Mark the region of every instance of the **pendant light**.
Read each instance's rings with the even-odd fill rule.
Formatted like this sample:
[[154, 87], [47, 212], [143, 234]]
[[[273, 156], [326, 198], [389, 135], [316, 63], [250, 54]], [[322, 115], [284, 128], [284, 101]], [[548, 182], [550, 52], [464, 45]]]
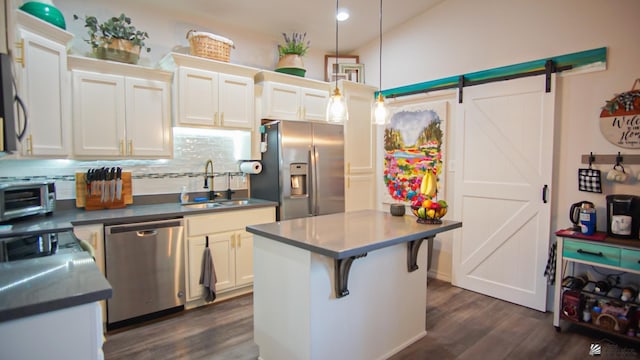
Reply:
[[336, 51], [334, 71], [335, 79], [335, 87], [327, 105], [326, 118], [327, 122], [344, 122], [348, 120], [348, 112], [346, 100], [339, 90], [337, 73], [338, 69], [338, 23], [337, 16], [339, 9], [339, 0], [336, 0]]
[[385, 104], [384, 98], [381, 91], [382, 83], [382, 0], [380, 0], [379, 19], [379, 84], [380, 84], [379, 88], [378, 95], [376, 99], [372, 105], [372, 123], [376, 125], [383, 125], [388, 123], [389, 112]]

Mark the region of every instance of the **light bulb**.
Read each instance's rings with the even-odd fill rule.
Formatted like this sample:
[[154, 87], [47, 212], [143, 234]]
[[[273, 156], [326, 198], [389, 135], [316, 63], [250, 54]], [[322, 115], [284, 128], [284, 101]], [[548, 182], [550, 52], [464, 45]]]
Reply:
[[343, 122], [348, 120], [348, 112], [347, 105], [344, 98], [341, 94], [338, 88], [336, 87], [333, 94], [330, 98], [328, 103], [326, 117], [328, 122]]
[[387, 123], [388, 119], [389, 111], [385, 105], [384, 98], [380, 93], [373, 105], [373, 124], [378, 125], [383, 125]]

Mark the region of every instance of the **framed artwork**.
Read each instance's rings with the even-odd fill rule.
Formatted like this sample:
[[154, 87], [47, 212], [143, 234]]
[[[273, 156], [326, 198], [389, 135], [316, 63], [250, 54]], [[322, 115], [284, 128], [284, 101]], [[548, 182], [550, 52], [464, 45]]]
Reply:
[[419, 195], [421, 181], [427, 171], [431, 172], [437, 177], [437, 192], [433, 199], [436, 199], [443, 194], [444, 174], [443, 168], [444, 160], [444, 144], [448, 104], [448, 101], [429, 101], [425, 102], [408, 104], [391, 107], [390, 123], [384, 128], [383, 152], [384, 156], [383, 165], [384, 169], [383, 173], [384, 191], [382, 199], [383, 203], [401, 202], [408, 204]]
[[360, 83], [364, 83], [364, 64], [338, 64], [338, 74], [345, 74], [345, 79], [351, 81]]
[[339, 73], [339, 69], [336, 66], [336, 61], [338, 65], [339, 64], [359, 64], [359, 56], [341, 55], [337, 57], [337, 59], [335, 55], [325, 55], [325, 81], [332, 81], [332, 80], [332, 74]]
[[348, 74], [342, 73], [332, 73], [330, 76], [329, 82], [334, 82], [340, 80], [348, 80], [347, 75]]

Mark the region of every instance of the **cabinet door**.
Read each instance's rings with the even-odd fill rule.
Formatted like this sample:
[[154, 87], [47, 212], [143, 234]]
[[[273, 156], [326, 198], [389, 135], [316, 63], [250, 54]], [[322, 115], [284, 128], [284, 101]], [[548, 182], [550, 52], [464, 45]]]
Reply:
[[134, 157], [172, 157], [172, 152], [169, 85], [164, 82], [127, 77], [125, 82], [126, 116], [126, 122], [127, 156]]
[[221, 291], [235, 287], [235, 256], [233, 247], [235, 242], [235, 232], [226, 232], [210, 235], [209, 236], [209, 245], [213, 259], [217, 279], [216, 286], [216, 291]]
[[225, 233], [213, 234], [205, 235], [188, 239], [188, 276], [187, 299], [189, 302], [203, 297], [203, 287], [199, 282], [202, 269], [202, 262], [205, 249], [206, 237], [209, 237], [209, 247], [213, 260], [214, 267], [216, 275], [216, 292], [223, 291], [235, 287], [235, 257], [233, 249], [234, 232], [227, 232]]
[[302, 111], [303, 112], [301, 117], [305, 120], [309, 120], [324, 121], [326, 118], [326, 111], [329, 95], [328, 91], [324, 91], [307, 88], [300, 88], [300, 99]]
[[186, 300], [191, 301], [199, 299], [203, 297], [203, 287], [199, 284], [199, 280], [201, 272], [202, 260], [203, 254], [205, 247], [205, 237], [203, 236], [188, 238], [187, 243], [187, 277]]
[[358, 175], [350, 175], [345, 178], [345, 211], [354, 211], [368, 209], [376, 209], [376, 201], [375, 174], [362, 174]]
[[269, 82], [265, 82], [263, 90], [263, 118], [283, 120], [301, 120], [300, 92], [300, 88], [298, 87], [285, 84]]
[[219, 73], [219, 117], [218, 126], [237, 128], [253, 128], [254, 116], [254, 79], [238, 76]]
[[206, 126], [210, 127], [215, 125], [219, 110], [218, 107], [218, 73], [185, 67], [178, 68], [178, 98], [177, 125], [190, 126]]
[[74, 139], [74, 154], [82, 156], [125, 156], [125, 77], [77, 70], [73, 70], [73, 117]]
[[[27, 130], [21, 145], [21, 154], [27, 156], [67, 156], [70, 152], [70, 98], [71, 94], [67, 64], [65, 46], [22, 29], [19, 33], [23, 44], [23, 66], [17, 63], [15, 67], [18, 74], [18, 92], [26, 107], [27, 117]], [[20, 118], [18, 126], [19, 130], [24, 127], [24, 119]]]
[[345, 124], [345, 162], [350, 164], [350, 170], [352, 174], [366, 173], [370, 173], [374, 172], [375, 160], [375, 128], [371, 123], [371, 108], [374, 97], [373, 91], [359, 91], [349, 90], [346, 95], [350, 114], [349, 119]]
[[236, 286], [239, 286], [253, 283], [253, 236], [249, 233], [245, 231], [238, 231], [236, 234], [235, 249], [236, 259]]
[[[102, 224], [93, 224], [91, 225], [75, 226], [72, 231], [76, 237], [87, 242], [93, 247], [95, 255], [94, 256], [95, 262], [102, 274], [105, 275], [104, 239], [104, 232]], [[106, 323], [106, 300], [99, 301], [102, 311], [102, 322]]]

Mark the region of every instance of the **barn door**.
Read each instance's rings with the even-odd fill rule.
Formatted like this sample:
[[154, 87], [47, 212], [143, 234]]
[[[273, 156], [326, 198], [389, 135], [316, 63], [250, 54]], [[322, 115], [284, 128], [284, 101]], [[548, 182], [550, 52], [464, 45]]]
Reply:
[[468, 87], [464, 87], [464, 102], [458, 105], [455, 132], [457, 167], [455, 174], [455, 218], [463, 221], [463, 228], [454, 235], [452, 283], [457, 286], [542, 311], [546, 308], [546, 279], [543, 274], [547, 259], [550, 233], [550, 190], [552, 175], [555, 75], [551, 80], [551, 92], [546, 94], [544, 75]]

